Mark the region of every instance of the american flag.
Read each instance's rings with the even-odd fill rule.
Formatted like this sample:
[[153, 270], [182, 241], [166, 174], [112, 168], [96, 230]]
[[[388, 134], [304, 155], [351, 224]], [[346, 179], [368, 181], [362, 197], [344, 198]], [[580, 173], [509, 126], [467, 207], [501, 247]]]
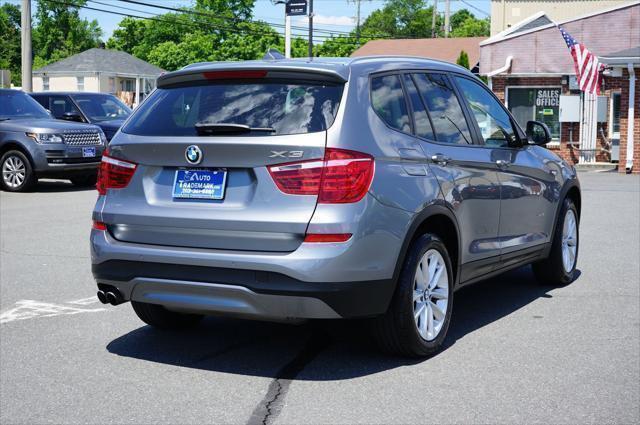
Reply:
[[574, 61], [575, 72], [577, 77], [580, 89], [585, 92], [595, 94], [600, 94], [600, 88], [602, 76], [602, 72], [604, 65], [599, 63], [598, 58], [589, 51], [585, 46], [574, 39], [561, 27], [559, 27], [561, 33], [570, 51]]

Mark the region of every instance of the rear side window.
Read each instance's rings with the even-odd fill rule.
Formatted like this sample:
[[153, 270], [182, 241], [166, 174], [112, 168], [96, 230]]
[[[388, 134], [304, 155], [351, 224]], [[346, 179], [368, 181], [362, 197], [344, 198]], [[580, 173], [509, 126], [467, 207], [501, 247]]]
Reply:
[[441, 74], [426, 74], [421, 73], [412, 75], [425, 102], [434, 126], [437, 141], [445, 143], [462, 144], [471, 144], [472, 141], [468, 126], [460, 104], [451, 84], [445, 75]]
[[280, 135], [309, 133], [322, 131], [332, 126], [342, 96], [343, 84], [307, 83], [294, 83], [275, 81], [258, 82], [229, 82], [182, 87], [162, 88], [155, 90], [133, 115], [122, 131], [137, 135], [164, 136], [197, 136], [195, 124], [238, 124], [256, 128], [272, 128], [274, 132], [256, 132], [255, 135]]
[[373, 109], [380, 117], [384, 121], [391, 127], [406, 133], [411, 133], [410, 121], [401, 83], [398, 75], [388, 75], [371, 78], [371, 98]]
[[411, 101], [415, 127], [415, 134], [420, 137], [434, 140], [434, 135], [430, 120], [416, 87], [410, 75], [405, 74], [404, 77], [405, 86], [408, 94]]

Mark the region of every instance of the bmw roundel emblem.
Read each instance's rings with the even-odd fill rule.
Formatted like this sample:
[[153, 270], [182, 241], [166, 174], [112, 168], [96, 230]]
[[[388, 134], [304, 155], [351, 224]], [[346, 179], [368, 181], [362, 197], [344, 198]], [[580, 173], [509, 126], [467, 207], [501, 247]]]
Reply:
[[202, 152], [198, 146], [196, 145], [191, 145], [186, 148], [185, 155], [185, 157], [188, 162], [192, 164], [199, 164], [202, 160], [203, 157]]

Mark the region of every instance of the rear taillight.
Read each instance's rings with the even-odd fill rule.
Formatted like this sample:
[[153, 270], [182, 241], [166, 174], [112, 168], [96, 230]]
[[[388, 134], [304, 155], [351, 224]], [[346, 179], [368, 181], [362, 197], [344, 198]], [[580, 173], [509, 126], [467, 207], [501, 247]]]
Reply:
[[374, 173], [374, 161], [372, 156], [354, 151], [331, 148], [326, 148], [324, 160], [311, 160], [292, 163], [281, 164], [269, 167], [269, 171], [278, 188], [284, 193], [298, 195], [318, 195], [318, 203], [350, 203], [357, 202], [363, 198], [369, 189]]
[[108, 188], [109, 189], [117, 189], [126, 187], [130, 181], [135, 172], [137, 165], [133, 163], [114, 158], [107, 155], [103, 155], [98, 173], [98, 177], [96, 187], [100, 195], [105, 195]]

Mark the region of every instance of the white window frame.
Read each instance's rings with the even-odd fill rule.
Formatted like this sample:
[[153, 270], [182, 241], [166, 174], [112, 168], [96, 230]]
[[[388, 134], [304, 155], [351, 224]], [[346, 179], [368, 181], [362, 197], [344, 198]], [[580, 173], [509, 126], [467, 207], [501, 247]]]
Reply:
[[[505, 97], [504, 104], [507, 109], [511, 113], [509, 109], [508, 103], [509, 95], [509, 89], [513, 88], [514, 89], [559, 89], [561, 96], [563, 89], [562, 85], [512, 85], [505, 87]], [[559, 131], [559, 137], [556, 139], [552, 138], [550, 142], [545, 146], [555, 147], [559, 147], [562, 134], [562, 122], [560, 122]]]
[[42, 79], [43, 87], [43, 91], [49, 91], [50, 89], [50, 81], [48, 76], [43, 76]]
[[85, 77], [83, 76], [77, 76], [76, 79], [77, 87], [77, 91], [84, 91], [85, 85]]
[[[613, 127], [614, 113], [614, 96], [619, 96], [621, 101], [621, 95], [622, 95], [621, 91], [617, 90], [618, 91], [611, 91], [609, 98], [609, 114], [608, 131], [609, 135], [608, 135], [610, 139], [616, 139], [614, 138], [620, 139], [620, 132], [614, 133]], [[620, 127], [620, 122], [619, 125]]]

